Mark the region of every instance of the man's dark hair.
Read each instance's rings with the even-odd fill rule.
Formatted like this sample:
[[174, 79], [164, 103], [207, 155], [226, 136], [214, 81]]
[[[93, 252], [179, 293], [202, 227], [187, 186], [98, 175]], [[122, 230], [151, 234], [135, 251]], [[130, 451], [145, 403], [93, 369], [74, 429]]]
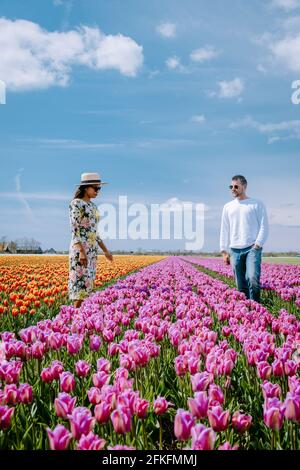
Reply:
[[243, 184], [241, 185], [247, 186], [247, 181], [245, 177], [241, 175], [236, 175], [232, 177], [232, 180], [241, 180], [239, 181]]

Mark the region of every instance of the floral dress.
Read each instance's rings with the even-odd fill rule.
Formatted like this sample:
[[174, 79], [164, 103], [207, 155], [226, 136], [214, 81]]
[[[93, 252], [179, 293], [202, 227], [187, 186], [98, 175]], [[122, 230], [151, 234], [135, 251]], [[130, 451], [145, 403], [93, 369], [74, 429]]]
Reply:
[[[82, 300], [88, 296], [92, 292], [94, 281], [96, 275], [97, 257], [99, 249], [98, 243], [102, 240], [97, 233], [97, 227], [100, 217], [96, 204], [91, 201], [87, 202], [82, 199], [76, 198], [70, 202], [69, 207], [70, 224], [72, 235], [69, 251], [69, 298], [72, 300]], [[87, 258], [87, 266], [82, 266], [79, 262], [80, 248], [73, 245], [79, 242], [83, 244]]]

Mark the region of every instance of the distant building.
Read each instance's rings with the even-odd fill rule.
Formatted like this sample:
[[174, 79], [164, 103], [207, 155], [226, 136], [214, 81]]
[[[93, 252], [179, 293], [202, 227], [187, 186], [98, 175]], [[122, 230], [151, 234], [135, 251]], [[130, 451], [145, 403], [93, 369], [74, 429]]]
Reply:
[[16, 244], [12, 242], [0, 242], [0, 253], [13, 253], [11, 254], [17, 253], [16, 246]]
[[49, 249], [44, 251], [44, 254], [56, 254], [57, 253], [55, 249], [51, 248]]

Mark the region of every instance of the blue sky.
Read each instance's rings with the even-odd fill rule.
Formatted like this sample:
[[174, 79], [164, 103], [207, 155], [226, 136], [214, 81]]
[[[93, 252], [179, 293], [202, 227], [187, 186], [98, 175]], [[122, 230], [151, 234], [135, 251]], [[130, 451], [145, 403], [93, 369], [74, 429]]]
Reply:
[[[299, 250], [300, 230], [299, 176], [300, 106], [292, 103], [292, 81], [300, 79], [300, 0], [227, 0], [184, 0], [151, 0], [29, 0], [25, 2], [0, 0], [0, 79], [6, 83], [6, 105], [0, 105], [0, 156], [2, 183], [0, 193], [0, 234], [12, 239], [26, 236], [38, 239], [44, 248], [68, 249], [70, 238], [68, 204], [82, 172], [97, 171], [110, 183], [95, 202], [116, 202], [119, 195], [127, 195], [130, 203], [201, 202], [206, 205], [204, 250], [217, 250], [222, 206], [231, 198], [228, 188], [232, 174], [243, 173], [249, 181], [248, 195], [262, 199], [266, 204], [270, 221], [270, 234], [265, 250]], [[183, 248], [184, 240], [107, 240], [110, 249], [167, 248]]]

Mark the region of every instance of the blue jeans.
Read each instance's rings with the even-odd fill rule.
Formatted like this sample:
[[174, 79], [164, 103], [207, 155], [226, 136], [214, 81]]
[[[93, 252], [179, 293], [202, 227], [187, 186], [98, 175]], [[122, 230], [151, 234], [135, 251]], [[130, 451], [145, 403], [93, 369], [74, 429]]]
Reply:
[[232, 268], [235, 276], [235, 279], [238, 290], [242, 292], [246, 295], [247, 299], [251, 299], [260, 302], [260, 291], [261, 287], [260, 285], [261, 263], [262, 248], [256, 249], [250, 246], [242, 249], [230, 248], [230, 256]]

